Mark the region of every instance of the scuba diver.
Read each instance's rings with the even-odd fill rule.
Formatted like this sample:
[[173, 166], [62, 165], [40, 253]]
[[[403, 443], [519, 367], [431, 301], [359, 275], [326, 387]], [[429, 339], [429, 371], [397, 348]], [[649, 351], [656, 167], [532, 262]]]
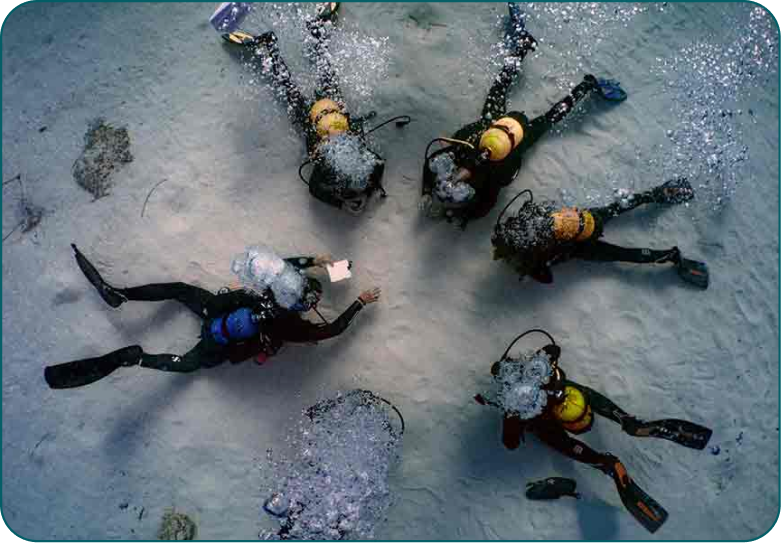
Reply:
[[[486, 396], [479, 394], [473, 398], [479, 403], [499, 408], [504, 412], [502, 441], [508, 449], [517, 449], [525, 431], [533, 433], [544, 443], [571, 459], [590, 465], [613, 478], [622, 501], [632, 515], [651, 532], [655, 532], [667, 519], [667, 512], [645, 493], [628, 475], [625, 465], [613, 454], [597, 452], [584, 443], [570, 436], [587, 432], [592, 428], [595, 413], [619, 424], [624, 432], [633, 437], [654, 437], [668, 440], [690, 448], [701, 450], [705, 448], [713, 431], [694, 423], [677, 419], [646, 421], [629, 414], [606, 397], [590, 388], [568, 380], [559, 366], [561, 350], [551, 335], [543, 330], [533, 329], [521, 334], [513, 340], [500, 359], [492, 365], [491, 371], [497, 390], [495, 394]], [[552, 342], [537, 351], [516, 357], [509, 356], [509, 352], [518, 341], [531, 333], [542, 333]], [[574, 493], [574, 486], [570, 486], [569, 493]]]
[[[354, 214], [361, 214], [373, 194], [378, 191], [385, 198], [386, 193], [381, 183], [385, 165], [385, 160], [367, 146], [366, 136], [381, 127], [395, 121], [398, 128], [407, 124], [412, 120], [407, 116], [394, 117], [366, 131], [365, 124], [377, 114], [373, 111], [361, 118], [352, 117], [348, 112], [338, 84], [336, 71], [331, 63], [328, 47], [329, 36], [340, 3], [319, 3], [316, 17], [305, 23], [312, 39], [311, 58], [317, 71], [318, 85], [313, 100], [306, 97], [292, 79], [291, 74], [280, 53], [276, 35], [271, 31], [255, 36], [239, 29], [222, 35], [226, 42], [246, 48], [263, 63], [264, 72], [269, 68], [273, 83], [279, 93], [284, 94], [292, 121], [305, 135], [308, 158], [299, 169], [299, 175], [313, 196], [326, 203]], [[312, 170], [308, 181], [303, 177], [302, 170], [311, 163]]]
[[[305, 410], [303, 414], [308, 420], [301, 428], [301, 455], [286, 463], [288, 474], [277, 474], [276, 480], [282, 479], [280, 486], [263, 504], [263, 511], [279, 519], [280, 524], [275, 533], [263, 535], [259, 539], [302, 540], [343, 540], [370, 539], [375, 525], [383, 519], [384, 510], [391, 502], [387, 487], [390, 468], [398, 456], [405, 425], [401, 412], [389, 401], [368, 390], [357, 389], [323, 400]], [[391, 409], [399, 418], [398, 426], [391, 422]]]
[[[121, 367], [138, 366], [164, 371], [186, 373], [219, 365], [227, 360], [238, 363], [255, 356], [260, 364], [279, 350], [284, 342], [309, 343], [333, 338], [344, 332], [357, 313], [365, 306], [379, 300], [380, 288], [365, 290], [353, 304], [334, 321], [316, 324], [302, 318], [300, 314], [315, 309], [322, 296], [322, 285], [318, 280], [304, 275], [305, 271], [330, 264], [329, 256], [303, 257], [262, 261], [263, 255], [254, 254], [254, 261], [246, 258], [234, 260], [234, 272], [241, 265], [255, 266], [268, 276], [273, 275], [277, 283], [265, 289], [222, 290], [216, 295], [202, 288], [181, 282], [154, 284], [125, 288], [109, 285], [76, 246], [72, 245], [78, 266], [106, 303], [114, 309], [129, 301], [158, 301], [177, 300], [202, 319], [201, 340], [185, 355], [147, 353], [138, 345], [129, 346], [96, 358], [83, 359], [46, 367], [44, 373], [46, 381], [52, 389], [80, 387], [101, 379]], [[277, 267], [269, 272], [267, 263]]]
[[[542, 283], [553, 283], [550, 265], [573, 258], [594, 261], [648, 264], [672, 263], [682, 279], [702, 289], [707, 289], [709, 284], [709, 272], [706, 264], [684, 258], [677, 246], [662, 251], [644, 248], [626, 248], [610, 244], [600, 240], [604, 232], [604, 225], [613, 218], [647, 203], [673, 205], [688, 202], [694, 198], [694, 192], [689, 182], [684, 178], [676, 178], [647, 191], [618, 199], [613, 203], [604, 207], [583, 209], [563, 206], [551, 201], [535, 204], [532, 192], [528, 189], [521, 192], [508, 203], [497, 219], [492, 238], [494, 260], [505, 260], [523, 277], [527, 275]], [[528, 194], [529, 198], [517, 212], [502, 222], [502, 216], [515, 200], [523, 194]]]
[[[518, 5], [511, 2], [509, 6], [509, 22], [503, 41], [504, 49], [509, 51], [501, 71], [494, 80], [483, 108], [481, 119], [460, 129], [450, 138], [436, 138], [426, 147], [423, 174], [421, 212], [433, 218], [445, 217], [449, 222], [456, 221], [463, 229], [470, 220], [483, 217], [494, 207], [501, 189], [513, 181], [521, 166], [523, 154], [554, 125], [566, 117], [576, 104], [593, 93], [608, 101], [617, 102], [625, 100], [627, 95], [618, 82], [588, 75], [546, 113], [530, 121], [523, 112], [507, 111], [507, 93], [518, 76], [521, 63], [528, 54], [536, 49], [537, 42], [525, 28], [524, 15]], [[437, 142], [451, 144], [429, 155], [429, 149]]]

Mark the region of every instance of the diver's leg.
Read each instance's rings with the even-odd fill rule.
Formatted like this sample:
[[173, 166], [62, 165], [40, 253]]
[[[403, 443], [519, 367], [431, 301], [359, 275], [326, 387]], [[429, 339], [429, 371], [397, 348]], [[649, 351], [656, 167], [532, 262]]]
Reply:
[[506, 113], [507, 103], [507, 94], [509, 89], [517, 78], [519, 71], [518, 61], [513, 57], [507, 57], [505, 61], [503, 68], [495, 78], [487, 97], [481, 114], [483, 118], [496, 120]]
[[603, 416], [619, 424], [623, 425], [623, 421], [629, 419], [635, 419], [605, 396], [598, 392], [586, 386], [568, 380], [564, 383], [568, 386], [573, 386], [582, 392], [587, 399], [589, 404], [594, 412]]
[[593, 411], [621, 425], [622, 430], [629, 435], [635, 437], [655, 437], [669, 440], [687, 447], [701, 450], [706, 446], [712, 434], [712, 430], [708, 428], [692, 422], [678, 419], [664, 419], [652, 421], [643, 420], [628, 413], [604, 395], [590, 388], [568, 380], [567, 385], [576, 387], [586, 396]]
[[680, 204], [691, 200], [694, 196], [693, 188], [685, 177], [680, 177], [666, 182], [650, 190], [628, 196], [601, 208], [593, 208], [589, 210], [593, 215], [598, 215], [605, 223], [611, 218], [635, 209], [642, 205], [654, 203], [659, 204]]
[[507, 112], [507, 95], [510, 88], [517, 78], [519, 73], [521, 63], [529, 53], [536, 49], [537, 42], [525, 28], [523, 15], [517, 5], [510, 3], [510, 21], [503, 40], [505, 47], [509, 50], [509, 54], [504, 60], [504, 64], [500, 73], [496, 76], [487, 96], [481, 116], [487, 119], [498, 119]]
[[271, 70], [272, 78], [277, 87], [277, 92], [284, 93], [288, 108], [288, 113], [294, 124], [300, 127], [305, 127], [309, 116], [309, 105], [304, 95], [293, 80], [286, 63], [279, 51], [279, 47], [276, 42], [276, 36], [274, 36], [273, 44], [269, 48], [269, 57], [271, 60]]
[[116, 288], [115, 290], [127, 300], [138, 301], [157, 301], [174, 300], [178, 301], [186, 306], [200, 317], [204, 316], [204, 309], [211, 300], [216, 296], [210, 292], [198, 287], [181, 282], [174, 282], [172, 283], [150, 284], [141, 286], [125, 288]]
[[644, 248], [625, 248], [597, 240], [581, 244], [577, 244], [571, 256], [585, 260], [609, 262], [625, 262], [642, 264], [661, 263], [678, 263], [680, 259], [680, 253], [676, 246], [667, 250], [656, 250]]
[[190, 373], [202, 368], [213, 367], [223, 362], [226, 357], [223, 349], [219, 348], [210, 342], [202, 340], [192, 349], [183, 356], [168, 354], [151, 354], [143, 353], [140, 362], [141, 367], [149, 368], [164, 371], [182, 373]]
[[604, 472], [613, 465], [615, 457], [609, 454], [597, 452], [585, 443], [570, 436], [565, 429], [552, 422], [542, 421], [532, 425], [531, 430], [541, 441], [562, 454], [572, 459], [589, 465]]
[[530, 35], [528, 40], [522, 40], [523, 46], [519, 48], [518, 54], [512, 55], [505, 58], [503, 68], [495, 78], [493, 83], [489, 91], [481, 114], [484, 119], [497, 119], [506, 113], [507, 107], [507, 96], [510, 88], [517, 79], [520, 71], [520, 64], [527, 54], [534, 49], [536, 43]]
[[283, 95], [288, 105], [288, 112], [294, 124], [300, 127], [306, 126], [308, 115], [308, 103], [302, 92], [293, 80], [290, 71], [281, 55], [278, 45], [276, 35], [272, 32], [267, 32], [258, 38], [258, 48], [265, 47], [271, 72], [271, 77], [277, 93]]
[[295, 124], [304, 128], [308, 113], [307, 101], [298, 87], [293, 81], [289, 70], [280, 53], [278, 45], [278, 39], [273, 31], [266, 32], [257, 36], [241, 31], [222, 35], [227, 42], [251, 49], [251, 55], [258, 60], [263, 74], [270, 72], [275, 92], [287, 101], [289, 114]]
[[310, 60], [314, 63], [318, 79], [317, 89], [315, 93], [315, 99], [329, 98], [343, 105], [344, 100], [338, 84], [338, 77], [332, 62], [332, 56], [328, 48], [329, 34], [332, 25], [331, 18], [318, 17], [306, 22], [311, 38]]
[[584, 76], [583, 81], [574, 87], [569, 94], [557, 102], [548, 112], [532, 121], [532, 131], [537, 132], [541, 130], [546, 130], [564, 119], [574, 108], [577, 104], [597, 89], [597, 81], [595, 77], [591, 75]]
[[107, 283], [92, 264], [79, 250], [73, 243], [72, 245], [77, 263], [85, 276], [109, 305], [116, 308], [126, 301], [130, 300], [139, 301], [162, 301], [171, 299], [179, 301], [202, 317], [204, 305], [215, 296], [211, 293], [198, 287], [179, 282], [175, 283], [156, 284], [127, 288], [117, 288]]

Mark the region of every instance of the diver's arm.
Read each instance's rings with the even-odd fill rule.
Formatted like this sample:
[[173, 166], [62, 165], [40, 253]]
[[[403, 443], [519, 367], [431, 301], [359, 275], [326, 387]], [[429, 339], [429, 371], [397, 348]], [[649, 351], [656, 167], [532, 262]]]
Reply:
[[364, 302], [357, 300], [335, 320], [326, 324], [316, 324], [306, 320], [298, 318], [297, 322], [288, 320], [282, 327], [277, 337], [283, 341], [297, 343], [303, 343], [316, 342], [332, 338], [337, 336], [344, 332], [357, 313], [364, 307]]

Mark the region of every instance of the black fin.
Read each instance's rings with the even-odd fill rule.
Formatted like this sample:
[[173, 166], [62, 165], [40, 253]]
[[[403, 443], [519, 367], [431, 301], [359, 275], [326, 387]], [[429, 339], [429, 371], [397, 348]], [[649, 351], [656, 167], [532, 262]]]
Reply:
[[656, 421], [648, 422], [638, 428], [633, 435], [640, 436], [649, 436], [668, 440], [693, 449], [702, 450], [707, 446], [712, 434], [712, 430], [698, 424], [683, 420], [677, 419], [663, 419]]
[[668, 515], [667, 511], [657, 502], [652, 498], [629, 477], [623, 465], [618, 461], [613, 467], [613, 477], [622, 502], [626, 508], [649, 532], [654, 533], [662, 526], [667, 519]]
[[683, 280], [704, 290], [708, 288], [709, 284], [709, 273], [707, 265], [705, 263], [680, 257], [679, 261], [677, 264], [677, 271], [679, 275]]
[[71, 244], [74, 251], [76, 260], [79, 267], [87, 279], [96, 289], [105, 302], [113, 308], [117, 308], [127, 299], [105, 282], [97, 270], [79, 250], [75, 244]]
[[47, 383], [52, 389], [60, 389], [80, 387], [93, 383], [107, 376], [120, 367], [137, 364], [140, 360], [143, 350], [138, 346], [129, 346], [100, 357], [83, 359], [46, 367], [44, 371], [44, 376]]
[[666, 182], [652, 191], [654, 195], [657, 203], [670, 204], [680, 204], [694, 199], [694, 191], [691, 185], [686, 178], [680, 177]]
[[580, 495], [576, 492], [577, 482], [573, 479], [558, 477], [550, 477], [542, 480], [527, 483], [526, 488], [526, 498], [533, 500], [547, 500], [558, 499], [565, 496], [570, 496], [579, 499]]

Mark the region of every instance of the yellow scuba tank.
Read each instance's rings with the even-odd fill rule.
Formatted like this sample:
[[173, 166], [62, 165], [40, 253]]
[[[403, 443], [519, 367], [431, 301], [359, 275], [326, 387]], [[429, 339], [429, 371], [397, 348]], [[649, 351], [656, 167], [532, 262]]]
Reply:
[[562, 208], [562, 209], [552, 213], [553, 223], [553, 228], [555, 239], [561, 241], [586, 241], [592, 236], [595, 230], [595, 221], [593, 216], [588, 210], [580, 211], [576, 208]]
[[494, 122], [482, 135], [479, 144], [480, 150], [489, 152], [489, 160], [493, 162], [504, 160], [520, 143], [525, 135], [521, 123], [511, 117], [503, 117]]
[[341, 107], [333, 100], [326, 98], [316, 101], [310, 111], [310, 121], [315, 125], [318, 136], [323, 138], [343, 133], [349, 131], [349, 123], [346, 115], [342, 111]]
[[591, 427], [593, 420], [593, 414], [590, 406], [585, 396], [578, 388], [569, 385], [564, 387], [564, 397], [563, 401], [553, 407], [552, 412], [555, 418], [561, 423], [564, 428], [573, 433], [581, 433], [587, 431]]

